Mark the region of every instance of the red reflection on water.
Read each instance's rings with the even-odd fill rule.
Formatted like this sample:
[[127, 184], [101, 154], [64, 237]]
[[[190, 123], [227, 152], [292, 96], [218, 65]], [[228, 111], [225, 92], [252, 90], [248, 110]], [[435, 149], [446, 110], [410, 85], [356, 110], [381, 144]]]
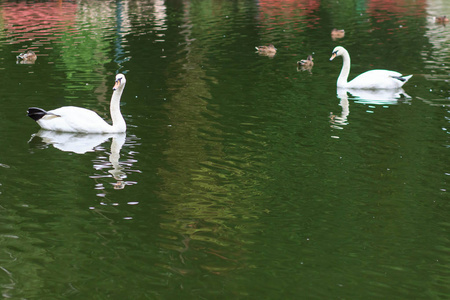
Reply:
[[4, 27], [7, 32], [7, 37], [12, 38], [10, 43], [19, 43], [25, 41], [36, 41], [43, 42], [56, 39], [55, 33], [63, 32], [69, 26], [74, 25], [76, 17], [77, 3], [72, 3], [59, 1], [57, 2], [31, 3], [24, 2], [12, 3], [5, 2], [1, 4], [2, 13], [4, 22]]
[[[277, 25], [282, 25], [286, 23], [290, 20], [298, 18], [298, 22], [307, 23], [307, 26], [313, 27], [320, 19], [312, 14], [320, 8], [320, 0], [260, 0], [259, 4], [261, 12], [261, 20], [265, 23], [273, 23]], [[313, 18], [303, 18], [306, 16], [310, 16]]]
[[373, 16], [381, 21], [387, 19], [394, 14], [398, 16], [422, 16], [426, 15], [426, 0], [417, 0], [413, 1], [409, 0], [369, 0], [367, 7], [367, 13]]
[[367, 14], [373, 18], [374, 22], [371, 32], [378, 30], [384, 30], [381, 25], [376, 25], [388, 21], [393, 21], [399, 26], [387, 29], [388, 35], [392, 35], [399, 30], [408, 30], [408, 20], [423, 18], [426, 18], [427, 13], [426, 10], [427, 0], [414, 0], [416, 1], [408, 0], [369, 0], [367, 6]]

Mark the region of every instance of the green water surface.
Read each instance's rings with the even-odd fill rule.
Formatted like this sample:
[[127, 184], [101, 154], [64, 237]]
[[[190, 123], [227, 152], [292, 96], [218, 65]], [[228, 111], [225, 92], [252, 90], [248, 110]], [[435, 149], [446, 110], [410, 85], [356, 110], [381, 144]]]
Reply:
[[[448, 196], [450, 132], [450, 27], [434, 23], [432, 17], [450, 8], [435, 1], [267, 1], [133, 1], [2, 1], [0, 7], [0, 242], [0, 290], [3, 298], [19, 299], [450, 299], [450, 205]], [[122, 100], [122, 111], [128, 126], [126, 135], [68, 135], [40, 132], [37, 124], [25, 114], [30, 105], [50, 109], [68, 105], [87, 107], [109, 121], [109, 105], [115, 74], [121, 72], [128, 77]], [[340, 57], [329, 63], [332, 49], [339, 44], [347, 48], [352, 58], [351, 78], [369, 69], [388, 69], [414, 75], [400, 95], [337, 92], [336, 83], [342, 64]], [[15, 55], [32, 48], [39, 56], [34, 64], [16, 64]], [[257, 54], [255, 46], [273, 44], [279, 49], [273, 58]], [[313, 54], [315, 66], [308, 72], [297, 68], [297, 61]], [[333, 41], [330, 33], [333, 28], [345, 29], [345, 37]]]

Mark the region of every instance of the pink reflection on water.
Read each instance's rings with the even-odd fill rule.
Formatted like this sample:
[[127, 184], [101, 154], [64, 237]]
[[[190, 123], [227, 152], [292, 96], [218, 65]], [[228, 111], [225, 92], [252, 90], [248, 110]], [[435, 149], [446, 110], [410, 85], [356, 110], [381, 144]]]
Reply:
[[[261, 13], [260, 14], [261, 21], [275, 26], [282, 26], [292, 22], [290, 20], [296, 19], [296, 23], [304, 23], [308, 27], [315, 27], [319, 20], [319, 17], [314, 15], [314, 12], [320, 8], [320, 0], [261, 0], [259, 3]], [[268, 30], [274, 29], [274, 27], [267, 27]]]
[[377, 22], [381, 22], [390, 19], [394, 15], [399, 17], [406, 16], [411, 16], [422, 17], [426, 15], [426, 0], [417, 0], [413, 1], [409, 0], [369, 0], [367, 6], [367, 13], [377, 19]]
[[1, 5], [4, 27], [11, 44], [22, 43], [20, 42], [28, 41], [44, 43], [58, 38], [67, 28], [75, 24], [77, 7], [76, 3], [57, 1], [59, 2], [31, 3], [22, 2], [14, 3], [2, 3]]
[[[373, 18], [372, 28], [369, 30], [372, 32], [379, 30], [386, 31], [388, 35], [394, 35], [401, 30], [405, 32], [403, 35], [407, 34], [407, 30], [410, 30], [408, 23], [415, 19], [421, 19], [426, 18], [427, 13], [426, 12], [427, 0], [369, 0], [367, 4], [367, 14]], [[382, 24], [385, 22], [391, 22], [394, 21], [396, 26], [385, 29]], [[387, 42], [392, 38], [386, 38]]]

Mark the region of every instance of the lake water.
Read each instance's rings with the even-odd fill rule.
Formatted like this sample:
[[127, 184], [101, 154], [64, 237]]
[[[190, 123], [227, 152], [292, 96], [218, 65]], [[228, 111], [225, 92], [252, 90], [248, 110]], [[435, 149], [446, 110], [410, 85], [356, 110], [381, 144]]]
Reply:
[[[450, 198], [448, 193], [450, 176], [450, 24], [437, 24], [432, 17], [450, 14], [447, 0], [359, 0], [163, 1], [80, 1], [2, 1], [0, 7], [0, 133], [2, 144], [0, 148], [0, 289], [3, 298], [30, 299], [449, 299], [450, 295]], [[128, 76], [121, 108], [128, 126], [127, 134], [107, 135], [56, 134], [39, 130], [39, 126], [25, 114], [30, 105], [50, 109], [68, 105], [87, 107], [109, 121], [109, 105], [115, 74], [120, 72]], [[342, 65], [342, 58], [329, 61], [334, 46], [344, 45], [352, 57], [351, 77], [370, 69], [388, 69], [414, 75], [399, 93], [336, 90], [336, 81]], [[38, 55], [35, 64], [18, 64], [15, 56], [29, 48]], [[272, 57], [257, 54], [255, 46], [273, 44], [279, 51]], [[312, 53], [315, 65], [311, 70], [297, 69], [297, 62]], [[345, 29], [345, 37], [332, 39], [331, 29]]]

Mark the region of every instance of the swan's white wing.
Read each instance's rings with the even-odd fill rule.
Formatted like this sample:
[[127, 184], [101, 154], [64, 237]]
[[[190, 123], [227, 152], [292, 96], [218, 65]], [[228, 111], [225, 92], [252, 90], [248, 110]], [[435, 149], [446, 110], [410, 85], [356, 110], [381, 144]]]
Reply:
[[66, 106], [54, 110], [48, 111], [46, 115], [37, 121], [42, 128], [53, 131], [70, 132], [101, 133], [110, 131], [112, 126], [105, 122], [98, 114], [93, 111], [83, 108], [71, 106]]

